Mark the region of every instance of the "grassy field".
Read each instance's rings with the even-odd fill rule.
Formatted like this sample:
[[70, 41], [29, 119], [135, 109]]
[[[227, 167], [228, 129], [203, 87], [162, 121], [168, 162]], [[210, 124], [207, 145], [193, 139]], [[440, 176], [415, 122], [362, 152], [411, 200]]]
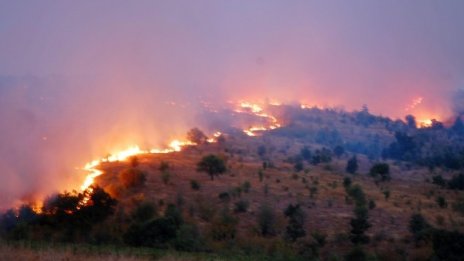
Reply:
[[148, 260], [171, 261], [198, 261], [202, 260], [211, 261], [241, 261], [266, 260], [258, 256], [241, 255], [235, 254], [231, 256], [206, 253], [196, 253], [180, 252], [172, 250], [163, 250], [148, 248], [134, 248], [115, 246], [100, 246], [69, 244], [53, 244], [34, 242], [14, 242], [12, 243], [0, 242], [0, 260], [16, 260], [20, 261], [24, 260], [49, 261], [63, 260], [70, 261], [85, 260], [92, 261], [100, 260], [123, 261], [141, 261]]

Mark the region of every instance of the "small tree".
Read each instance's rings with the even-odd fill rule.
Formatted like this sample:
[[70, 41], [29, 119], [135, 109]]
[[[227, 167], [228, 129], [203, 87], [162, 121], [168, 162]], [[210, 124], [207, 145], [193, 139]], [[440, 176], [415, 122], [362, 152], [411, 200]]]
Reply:
[[464, 234], [457, 231], [435, 230], [433, 234], [432, 240], [434, 252], [436, 260], [444, 260], [455, 261], [462, 260], [464, 253]]
[[119, 179], [122, 184], [125, 188], [139, 187], [144, 185], [146, 181], [146, 177], [144, 173], [140, 170], [136, 168], [130, 168], [123, 171], [119, 174]]
[[214, 180], [214, 176], [218, 176], [226, 171], [226, 168], [225, 161], [221, 158], [215, 155], [211, 154], [202, 158], [202, 159], [197, 165], [197, 171], [204, 172], [205, 172], [210, 176], [211, 180]]
[[380, 176], [381, 180], [384, 181], [388, 181], [391, 179], [390, 174], [390, 169], [388, 164], [386, 163], [376, 163], [370, 170], [370, 174], [372, 177], [376, 177]]
[[416, 242], [416, 243], [427, 238], [427, 235], [430, 230], [431, 227], [425, 219], [421, 214], [413, 214], [409, 222], [409, 229], [410, 231], [413, 235]]
[[350, 233], [351, 233], [350, 237], [351, 241], [355, 244], [365, 244], [369, 242], [369, 238], [365, 233], [371, 226], [368, 221], [368, 211], [366, 207], [364, 206], [357, 206], [354, 211], [355, 213], [355, 218], [351, 219], [351, 229]]
[[199, 182], [195, 180], [191, 180], [190, 183], [192, 189], [195, 190], [200, 190], [201, 186]]
[[193, 143], [200, 144], [206, 143], [207, 139], [207, 137], [200, 129], [196, 128], [192, 128], [187, 134], [187, 139]]
[[341, 157], [345, 152], [345, 150], [343, 146], [339, 145], [337, 145], [333, 150], [335, 155], [338, 157]]
[[301, 157], [305, 160], [309, 162], [310, 162], [312, 154], [311, 150], [306, 146], [305, 146], [301, 149], [300, 153]]
[[260, 208], [258, 213], [257, 220], [258, 226], [258, 230], [261, 236], [272, 236], [276, 234], [275, 227], [276, 219], [275, 214], [273, 210], [269, 205], [265, 204], [262, 204]]
[[355, 174], [358, 168], [358, 161], [356, 156], [354, 156], [348, 160], [347, 163], [346, 168], [346, 172], [350, 173], [351, 174]]
[[306, 235], [306, 232], [304, 228], [305, 215], [299, 204], [295, 205], [290, 204], [286, 209], [284, 212], [285, 216], [289, 219], [288, 224], [286, 228], [286, 232], [285, 235], [286, 239], [293, 242], [297, 239]]

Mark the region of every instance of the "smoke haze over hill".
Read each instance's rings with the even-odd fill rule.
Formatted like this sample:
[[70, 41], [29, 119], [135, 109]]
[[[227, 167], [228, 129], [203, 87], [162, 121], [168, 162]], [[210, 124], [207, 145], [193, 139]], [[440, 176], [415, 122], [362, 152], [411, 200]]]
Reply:
[[[0, 85], [0, 177], [5, 181], [0, 184], [0, 198], [7, 198], [6, 205], [23, 196], [48, 193], [56, 189], [73, 188], [77, 178], [74, 172], [84, 162], [118, 147], [133, 144], [158, 146], [168, 139], [178, 136], [197, 124], [202, 101], [223, 105], [230, 100], [258, 100], [275, 99], [288, 102], [296, 101], [321, 106], [340, 106], [349, 110], [358, 109], [365, 103], [373, 113], [400, 119], [407, 114], [445, 120], [461, 108], [456, 91], [464, 86], [464, 22], [462, 1], [393, 1], [387, 2], [347, 1], [170, 1], [166, 2], [152, 1], [92, 1], [75, 3], [45, 0], [36, 2], [4, 1], [0, 3]], [[411, 107], [411, 103], [419, 98], [421, 102]]]

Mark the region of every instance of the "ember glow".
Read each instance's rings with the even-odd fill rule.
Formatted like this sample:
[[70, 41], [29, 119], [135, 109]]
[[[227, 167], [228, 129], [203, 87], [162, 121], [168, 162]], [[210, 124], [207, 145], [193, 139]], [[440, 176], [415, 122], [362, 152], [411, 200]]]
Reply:
[[419, 105], [423, 102], [424, 98], [422, 97], [416, 97], [418, 98], [414, 98], [412, 102], [405, 108], [405, 112], [408, 112], [413, 110]]
[[83, 183], [80, 188], [83, 191], [87, 190], [94, 182], [95, 178], [105, 173], [97, 168], [101, 163], [106, 162], [111, 162], [124, 161], [134, 156], [144, 154], [157, 154], [177, 152], [182, 150], [182, 147], [196, 144], [186, 141], [174, 140], [170, 142], [168, 147], [163, 149], [155, 148], [148, 150], [142, 150], [139, 146], [135, 145], [125, 150], [119, 151], [112, 154], [110, 156], [89, 162], [85, 165], [83, 169], [89, 173], [86, 177]]
[[[281, 127], [281, 125], [276, 117], [266, 112], [263, 105], [258, 104], [245, 101], [243, 101], [238, 104], [238, 108], [235, 111], [238, 113], [246, 113], [251, 114], [260, 118], [264, 118], [267, 123], [268, 124], [264, 125], [252, 126], [243, 130], [243, 132], [249, 136], [257, 136], [261, 132], [274, 129]], [[273, 102], [265, 105], [266, 106], [272, 105], [273, 106], [280, 106], [281, 104], [280, 102], [274, 101]]]

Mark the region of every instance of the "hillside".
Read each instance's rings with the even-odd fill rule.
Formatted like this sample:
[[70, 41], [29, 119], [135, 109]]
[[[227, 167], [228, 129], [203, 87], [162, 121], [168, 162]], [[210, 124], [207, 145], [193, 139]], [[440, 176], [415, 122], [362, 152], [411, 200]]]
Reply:
[[[166, 248], [175, 248], [182, 251], [192, 251], [237, 254], [273, 256], [281, 260], [305, 258], [327, 259], [359, 254], [356, 246], [362, 246], [364, 252], [380, 260], [424, 260], [436, 254], [436, 231], [464, 231], [464, 195], [459, 178], [460, 168], [448, 168], [438, 164], [425, 164], [413, 157], [401, 160], [388, 154], [394, 144], [399, 143], [398, 132], [414, 141], [419, 137], [449, 133], [456, 129], [433, 126], [421, 130], [406, 123], [372, 115], [366, 111], [349, 113], [335, 110], [301, 109], [290, 106], [277, 106], [269, 108], [284, 126], [272, 130], [258, 131], [249, 136], [237, 129], [225, 130], [216, 142], [202, 142], [198, 145], [186, 145], [178, 152], [138, 154], [124, 161], [102, 162], [97, 168], [104, 173], [95, 179], [94, 188], [83, 194], [63, 194], [58, 201], [51, 198], [45, 205], [38, 219], [32, 218], [29, 225], [36, 229], [32, 234], [27, 227], [7, 229], [6, 238], [42, 240], [44, 235], [50, 235], [46, 240]], [[225, 171], [212, 179], [205, 171], [198, 171], [198, 163], [211, 154], [225, 163]], [[446, 138], [438, 139], [440, 146], [451, 140], [463, 139], [459, 134], [449, 134]], [[92, 196], [98, 186], [109, 194], [111, 200], [102, 194], [98, 197]], [[64, 222], [89, 229], [88, 233], [60, 224]], [[422, 148], [429, 147], [438, 148], [432, 139], [427, 143], [421, 143]], [[356, 168], [350, 171], [346, 167], [350, 160], [356, 161]], [[355, 233], [354, 222], [360, 222], [364, 228]], [[418, 220], [420, 229], [416, 232], [410, 225]], [[420, 152], [434, 158], [436, 151], [425, 151]], [[458, 152], [463, 144], [459, 142], [452, 145]], [[16, 218], [21, 220], [21, 210]], [[381, 172], [384, 165], [388, 170]]]

